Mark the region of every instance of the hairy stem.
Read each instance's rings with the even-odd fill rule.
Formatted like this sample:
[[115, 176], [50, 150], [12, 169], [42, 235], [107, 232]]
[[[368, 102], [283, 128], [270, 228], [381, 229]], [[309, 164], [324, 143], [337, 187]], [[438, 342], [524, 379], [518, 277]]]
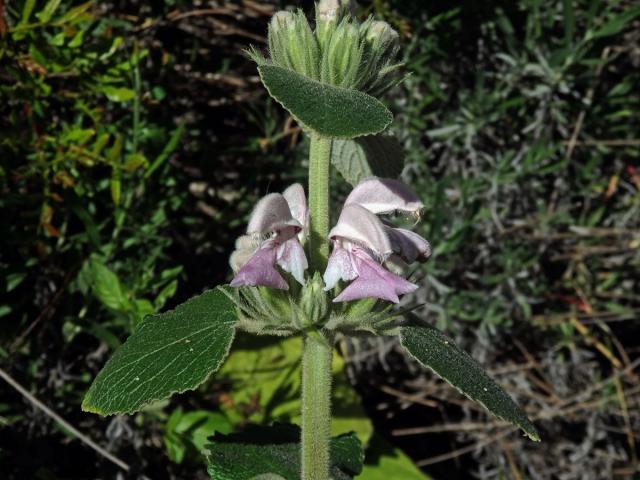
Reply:
[[329, 480], [329, 473], [330, 457], [329, 450], [331, 419], [331, 367], [333, 348], [333, 334], [325, 335], [317, 331], [305, 335], [302, 370], [302, 480]]
[[[333, 348], [333, 334], [326, 334], [313, 328], [305, 335], [304, 342], [302, 373], [302, 405], [301, 409], [302, 425], [301, 451], [302, 459], [302, 479], [307, 480], [329, 480], [329, 471], [330, 459], [329, 450], [331, 419], [331, 363]], [[326, 266], [329, 253], [329, 181], [332, 140], [312, 132], [309, 159], [309, 202], [310, 218], [309, 255], [311, 271], [322, 273]]]
[[329, 173], [332, 142], [331, 138], [324, 137], [312, 132], [309, 162], [309, 193], [310, 227], [309, 249], [311, 270], [323, 272], [327, 262], [329, 251], [328, 235], [329, 231]]

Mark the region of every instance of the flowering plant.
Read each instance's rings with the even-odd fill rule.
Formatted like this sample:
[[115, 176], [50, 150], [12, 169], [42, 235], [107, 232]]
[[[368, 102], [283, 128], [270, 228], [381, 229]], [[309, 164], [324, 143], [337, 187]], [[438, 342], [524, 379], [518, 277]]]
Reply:
[[[269, 26], [269, 59], [253, 48], [249, 52], [268, 91], [300, 124], [310, 140], [308, 196], [302, 184], [293, 184], [282, 193], [269, 193], [254, 206], [245, 235], [238, 238], [230, 263], [235, 275], [229, 286], [220, 286], [188, 301], [169, 312], [147, 317], [99, 373], [83, 401], [83, 409], [105, 415], [136, 412], [149, 403], [197, 387], [219, 368], [226, 357], [237, 329], [260, 335], [303, 336], [301, 428], [277, 426], [267, 436], [272, 445], [244, 436], [214, 436], [208, 452], [209, 472], [215, 479], [275, 478], [325, 480], [332, 478], [354, 478], [361, 471], [363, 454], [358, 440], [350, 434], [330, 439], [331, 409], [331, 362], [336, 335], [396, 335], [409, 354], [496, 415], [519, 426], [531, 439], [538, 440], [536, 429], [509, 396], [468, 356], [437, 330], [416, 318], [408, 308], [397, 309], [401, 296], [420, 288], [405, 277], [411, 263], [427, 261], [431, 254], [430, 242], [411, 230], [394, 226], [392, 216], [418, 221], [425, 206], [408, 186], [396, 178], [400, 155], [398, 144], [383, 134], [393, 117], [377, 97], [403, 79], [402, 64], [398, 62], [399, 36], [388, 24], [371, 19], [359, 24], [346, 1], [322, 0], [316, 6], [316, 21], [313, 30], [302, 12], [276, 12]], [[330, 220], [330, 163], [354, 184], [333, 227]]]

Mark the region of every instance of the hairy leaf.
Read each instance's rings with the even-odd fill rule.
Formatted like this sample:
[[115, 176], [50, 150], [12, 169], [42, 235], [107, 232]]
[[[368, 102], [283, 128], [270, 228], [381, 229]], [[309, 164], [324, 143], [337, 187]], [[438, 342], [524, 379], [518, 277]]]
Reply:
[[140, 324], [136, 330], [115, 353], [95, 379], [84, 399], [82, 406], [83, 410], [104, 415], [135, 412], [151, 402], [166, 398], [175, 393], [197, 388], [210, 374], [217, 371], [228, 352], [234, 336], [236, 318], [235, 307], [224, 294], [217, 289], [213, 289], [189, 300], [171, 311], [147, 317]]
[[[208, 448], [208, 471], [211, 478], [217, 480], [249, 480], [266, 475], [279, 476], [286, 480], [299, 480], [301, 468], [300, 463], [300, 430], [297, 426], [286, 424], [277, 424], [271, 427], [251, 427], [239, 434], [226, 435], [216, 435]], [[335, 480], [350, 480], [362, 471], [363, 455], [361, 444], [354, 434], [345, 434], [332, 439], [330, 445], [331, 467], [331, 478]]]
[[278, 101], [302, 125], [322, 135], [341, 138], [352, 138], [382, 132], [391, 122], [393, 117], [390, 111], [377, 99], [360, 91], [336, 87], [316, 81], [292, 71], [272, 65], [263, 65], [258, 68], [262, 80], [270, 95]]
[[535, 428], [526, 415], [511, 398], [484, 370], [474, 359], [455, 345], [450, 339], [437, 329], [426, 325], [422, 326], [408, 326], [401, 329], [400, 340], [405, 349], [421, 364], [428, 367], [462, 393], [483, 406], [493, 414], [521, 428], [529, 438], [535, 441], [539, 441], [539, 437]]
[[401, 145], [394, 137], [386, 135], [372, 135], [351, 139], [335, 139], [332, 145], [331, 160], [332, 164], [338, 170], [345, 180], [355, 186], [363, 179], [374, 176], [388, 178], [397, 178], [402, 172], [404, 161], [404, 155]]

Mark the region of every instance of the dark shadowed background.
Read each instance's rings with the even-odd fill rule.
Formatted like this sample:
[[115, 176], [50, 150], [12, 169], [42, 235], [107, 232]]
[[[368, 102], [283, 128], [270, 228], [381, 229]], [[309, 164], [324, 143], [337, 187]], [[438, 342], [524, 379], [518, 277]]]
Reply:
[[[524, 406], [541, 433], [541, 444], [528, 441], [405, 357], [392, 339], [342, 340], [335, 367], [336, 429], [354, 430], [370, 445], [364, 479], [581, 479], [638, 478], [640, 415], [640, 6], [632, 0], [399, 1], [361, 1], [359, 13], [384, 19], [400, 32], [410, 77], [386, 98], [397, 119], [392, 127], [407, 151], [403, 178], [413, 185], [428, 208], [418, 229], [435, 247], [432, 259], [412, 275], [423, 287], [406, 303], [419, 306], [418, 314], [454, 337]], [[80, 401], [98, 370], [146, 314], [169, 309], [195, 294], [229, 280], [228, 257], [258, 197], [305, 178], [305, 137], [297, 126], [264, 92], [254, 66], [242, 53], [249, 44], [264, 47], [268, 18], [286, 2], [87, 1], [0, 1], [0, 430], [0, 471], [6, 479], [208, 478], [200, 452], [212, 433], [240, 430], [250, 423], [296, 420], [300, 345], [242, 338], [225, 369], [198, 390], [153, 406], [134, 416], [105, 419], [80, 411]], [[129, 466], [128, 474], [32, 403], [38, 400]], [[349, 187], [335, 172], [336, 205]], [[311, 13], [312, 1], [297, 4]]]

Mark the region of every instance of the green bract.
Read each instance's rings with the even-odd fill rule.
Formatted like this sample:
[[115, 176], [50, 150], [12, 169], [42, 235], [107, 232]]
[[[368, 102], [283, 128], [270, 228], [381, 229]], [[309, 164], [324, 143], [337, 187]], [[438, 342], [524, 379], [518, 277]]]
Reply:
[[379, 96], [398, 83], [402, 77], [402, 64], [397, 61], [399, 49], [399, 37], [397, 32], [385, 22], [369, 19], [362, 23], [353, 18], [344, 2], [332, 1], [321, 3], [316, 9], [316, 20], [315, 31], [311, 28], [303, 12], [280, 11], [274, 15], [269, 26], [268, 39], [270, 58], [266, 58], [254, 48], [249, 53], [259, 66], [274, 65], [300, 74], [328, 85], [357, 90]]
[[303, 289], [300, 304], [302, 312], [310, 325], [321, 325], [328, 316], [330, 309], [329, 300], [324, 290], [324, 284], [320, 272], [315, 272], [313, 277]]

